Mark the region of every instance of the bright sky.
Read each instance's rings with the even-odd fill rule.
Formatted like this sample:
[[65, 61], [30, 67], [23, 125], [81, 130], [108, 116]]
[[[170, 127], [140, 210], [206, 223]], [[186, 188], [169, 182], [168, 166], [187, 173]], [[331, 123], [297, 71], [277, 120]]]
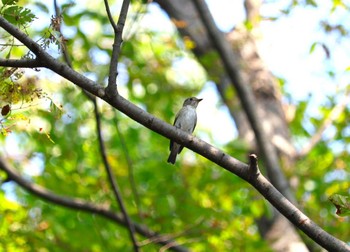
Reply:
[[[319, 8], [305, 7], [295, 8], [289, 16], [282, 17], [276, 21], [265, 21], [261, 23], [261, 38], [258, 45], [262, 56], [270, 70], [277, 76], [286, 80], [286, 91], [291, 94], [292, 101], [310, 99], [309, 113], [318, 114], [318, 108], [320, 104], [324, 104], [326, 95], [332, 95], [340, 91], [349, 84], [350, 73], [345, 71], [350, 65], [349, 61], [350, 45], [336, 40], [334, 36], [325, 35], [320, 26], [320, 20], [327, 19], [337, 23], [343, 23], [349, 19], [345, 10], [338, 10], [330, 16], [329, 13], [331, 1], [320, 1]], [[205, 98], [198, 108], [199, 119], [198, 127], [211, 129], [215, 139], [222, 143], [229, 141], [235, 136], [235, 130], [232, 122], [224, 108], [219, 113], [215, 113], [215, 104], [218, 99], [215, 89], [209, 82], [198, 96]], [[227, 31], [244, 20], [243, 1], [211, 0], [206, 0], [217, 24], [220, 29]], [[151, 10], [147, 25], [151, 25], [160, 30], [172, 28], [165, 14], [161, 13], [155, 5]], [[262, 16], [269, 17], [276, 17], [289, 1], [282, 0], [262, 5]], [[314, 42], [325, 42], [332, 52], [331, 60], [326, 60], [325, 53], [319, 45], [311, 55], [309, 50]], [[337, 75], [333, 78], [329, 77], [327, 71], [334, 71]], [[225, 131], [222, 130], [222, 125], [227, 125]], [[155, 22], [154, 16], [158, 16]], [[208, 111], [212, 116], [208, 117]], [[309, 94], [313, 95], [308, 98]]]
[[[308, 95], [312, 94], [308, 113], [317, 116], [319, 105], [326, 103], [326, 95], [333, 95], [339, 92], [342, 94], [345, 88], [349, 83], [350, 72], [345, 70], [350, 66], [349, 60], [350, 56], [350, 47], [345, 38], [343, 41], [337, 40], [335, 36], [331, 35], [327, 35], [321, 30], [320, 23], [321, 20], [328, 20], [337, 24], [348, 24], [348, 12], [344, 9], [339, 9], [331, 15], [328, 13], [331, 8], [332, 1], [319, 1], [319, 8], [307, 7], [303, 7], [295, 8], [289, 16], [283, 17], [276, 21], [266, 21], [261, 23], [262, 36], [259, 45], [260, 53], [269, 68], [276, 76], [286, 79], [286, 91], [291, 94], [292, 101], [308, 99]], [[232, 19], [230, 13], [226, 13], [224, 9], [233, 9], [233, 7], [223, 8], [224, 0], [215, 1], [211, 0], [209, 2], [218, 25], [223, 29], [229, 29], [235, 23], [227, 21]], [[281, 8], [285, 7], [287, 1], [270, 1], [275, 3], [263, 5], [262, 12], [262, 16], [270, 16], [274, 17], [278, 15]], [[324, 50], [319, 46], [311, 55], [310, 52], [311, 45], [315, 42], [324, 42], [331, 49], [331, 58], [327, 61]], [[324, 134], [328, 136], [333, 135], [331, 126]], [[328, 71], [336, 72], [334, 79], [328, 75]], [[313, 129], [306, 122], [306, 127]], [[339, 148], [339, 146], [334, 146], [334, 148]], [[233, 1], [237, 4], [238, 1]], [[223, 4], [218, 3], [222, 1]]]

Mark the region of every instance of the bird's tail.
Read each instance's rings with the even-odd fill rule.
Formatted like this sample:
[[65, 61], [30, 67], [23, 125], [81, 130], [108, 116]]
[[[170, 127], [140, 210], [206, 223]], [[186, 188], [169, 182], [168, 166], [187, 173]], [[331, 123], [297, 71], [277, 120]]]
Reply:
[[167, 162], [170, 163], [175, 164], [176, 159], [177, 155], [179, 152], [179, 148], [180, 146], [178, 144], [174, 143], [171, 149], [171, 151], [168, 158]]

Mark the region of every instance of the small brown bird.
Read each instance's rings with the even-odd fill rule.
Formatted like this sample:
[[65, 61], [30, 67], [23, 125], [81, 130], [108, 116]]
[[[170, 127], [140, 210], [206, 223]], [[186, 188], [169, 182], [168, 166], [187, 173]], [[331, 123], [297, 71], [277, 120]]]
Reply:
[[[203, 100], [204, 99], [199, 99], [195, 97], [190, 97], [192, 98], [188, 98], [184, 101], [183, 106], [177, 114], [175, 118], [174, 125], [176, 127], [180, 129], [189, 133], [193, 132], [196, 126], [197, 120], [196, 108], [197, 108], [199, 102]], [[183, 148], [184, 147], [172, 140], [170, 142], [170, 151], [171, 151], [169, 156], [167, 162], [170, 163], [174, 164], [176, 160], [177, 154], [179, 154], [182, 150]]]

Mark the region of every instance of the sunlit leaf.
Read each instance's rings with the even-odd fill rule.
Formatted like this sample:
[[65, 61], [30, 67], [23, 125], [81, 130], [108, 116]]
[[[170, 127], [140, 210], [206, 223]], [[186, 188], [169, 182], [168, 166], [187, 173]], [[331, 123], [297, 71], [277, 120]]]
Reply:
[[309, 52], [309, 53], [313, 53], [315, 49], [318, 44], [318, 42], [314, 42], [311, 46]]
[[329, 197], [329, 200], [333, 203], [337, 210], [336, 209], [336, 214], [340, 216], [350, 216], [350, 197], [348, 196], [341, 195], [337, 194], [334, 194]]
[[17, 1], [19, 0], [2, 0], [2, 4], [5, 5], [13, 5], [19, 2]]

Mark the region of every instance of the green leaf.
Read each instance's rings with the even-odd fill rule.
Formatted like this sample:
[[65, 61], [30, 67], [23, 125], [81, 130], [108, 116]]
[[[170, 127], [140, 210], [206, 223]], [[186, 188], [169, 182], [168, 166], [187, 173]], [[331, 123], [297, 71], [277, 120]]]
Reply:
[[50, 13], [50, 11], [47, 5], [44, 3], [40, 1], [37, 1], [34, 3], [36, 7], [40, 9], [42, 11], [48, 14]]
[[329, 200], [333, 203], [337, 210], [336, 209], [336, 214], [340, 216], [350, 216], [350, 198], [349, 196], [345, 196], [338, 194], [334, 194], [329, 197]]
[[305, 2], [309, 5], [314, 6], [312, 7], [317, 7], [318, 6], [316, 2], [313, 0], [308, 0]]
[[15, 25], [25, 26], [27, 25], [34, 20], [35, 16], [29, 9], [17, 6], [11, 6], [9, 7], [4, 9], [2, 15], [3, 13], [4, 18], [6, 19], [11, 23]]
[[318, 43], [319, 42], [314, 42], [311, 46], [309, 52], [310, 54], [313, 53]]
[[17, 0], [2, 0], [2, 4], [5, 5], [14, 5], [19, 1]]

